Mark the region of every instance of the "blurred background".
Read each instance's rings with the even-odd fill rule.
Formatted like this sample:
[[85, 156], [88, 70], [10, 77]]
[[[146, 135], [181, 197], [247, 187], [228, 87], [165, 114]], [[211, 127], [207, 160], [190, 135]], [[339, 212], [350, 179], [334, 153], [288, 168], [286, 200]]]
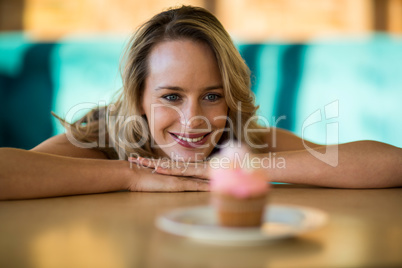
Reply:
[[119, 65], [126, 42], [137, 27], [155, 14], [170, 7], [184, 4], [204, 7], [216, 15], [231, 35], [236, 45], [252, 72], [253, 90], [260, 108], [259, 114], [265, 118], [262, 123], [282, 127], [308, 139], [322, 144], [369, 139], [378, 140], [402, 147], [402, 0], [196, 0], [186, 1], [154, 0], [0, 0], [0, 146], [30, 149], [49, 137], [64, 131], [58, 122], [49, 114], [51, 110], [70, 122], [96, 105], [103, 105], [111, 101], [115, 93], [121, 86]]

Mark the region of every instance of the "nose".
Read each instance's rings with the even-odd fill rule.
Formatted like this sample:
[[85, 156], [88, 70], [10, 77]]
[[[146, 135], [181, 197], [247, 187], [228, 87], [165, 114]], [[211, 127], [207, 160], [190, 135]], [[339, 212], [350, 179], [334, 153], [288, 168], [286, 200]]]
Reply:
[[201, 126], [205, 125], [206, 119], [204, 115], [203, 114], [202, 109], [198, 103], [197, 101], [188, 101], [185, 106], [185, 107], [182, 108], [182, 113], [183, 113], [180, 119], [180, 123], [185, 127], [191, 129], [199, 128]]

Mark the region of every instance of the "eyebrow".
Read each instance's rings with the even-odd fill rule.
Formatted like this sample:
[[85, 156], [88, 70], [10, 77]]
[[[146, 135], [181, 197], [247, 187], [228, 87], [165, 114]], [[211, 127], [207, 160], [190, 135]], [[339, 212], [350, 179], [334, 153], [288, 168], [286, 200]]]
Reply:
[[[182, 88], [177, 86], [160, 86], [155, 89], [157, 91], [163, 89], [167, 89], [177, 91], [186, 91]], [[213, 85], [215, 86], [210, 86], [203, 89], [203, 91], [207, 91], [217, 89], [223, 89], [223, 85]]]

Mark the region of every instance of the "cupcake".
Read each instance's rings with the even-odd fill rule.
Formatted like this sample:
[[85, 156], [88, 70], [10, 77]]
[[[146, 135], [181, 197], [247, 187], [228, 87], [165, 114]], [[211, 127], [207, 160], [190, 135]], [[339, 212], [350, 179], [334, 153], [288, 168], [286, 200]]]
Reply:
[[212, 204], [216, 209], [220, 225], [227, 227], [255, 227], [261, 225], [268, 192], [269, 188], [268, 177], [264, 171], [257, 168], [252, 168], [247, 160], [249, 160], [250, 156], [247, 150], [243, 147], [239, 149], [227, 148], [216, 158], [227, 165], [211, 166], [209, 174], [211, 182]]

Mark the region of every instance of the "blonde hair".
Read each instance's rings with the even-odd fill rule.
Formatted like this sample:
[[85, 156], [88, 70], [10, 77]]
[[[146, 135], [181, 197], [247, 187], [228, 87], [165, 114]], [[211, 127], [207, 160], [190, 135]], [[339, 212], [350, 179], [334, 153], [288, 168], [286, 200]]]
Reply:
[[[234, 45], [229, 35], [216, 17], [203, 8], [187, 6], [177, 7], [157, 14], [139, 28], [131, 39], [125, 53], [125, 60], [122, 71], [123, 89], [116, 102], [108, 106], [108, 112], [105, 119], [99, 115], [99, 108], [94, 109], [79, 120], [71, 124], [61, 120], [77, 141], [90, 142], [96, 141], [100, 134], [104, 135], [108, 141], [104, 146], [97, 141], [97, 148], [103, 151], [111, 158], [117, 158], [124, 159], [133, 154], [145, 157], [157, 157], [151, 145], [152, 137], [145, 117], [141, 115], [141, 106], [145, 81], [148, 74], [148, 58], [155, 45], [164, 41], [186, 39], [207, 44], [213, 52], [217, 61], [222, 79], [225, 98], [229, 110], [228, 115], [228, 124], [235, 139], [244, 141], [244, 136], [241, 132], [246, 122], [253, 118], [258, 108], [254, 103], [254, 96], [250, 88], [250, 71]], [[257, 133], [253, 133], [247, 136], [253, 144], [264, 144], [263, 137]], [[249, 122], [249, 127], [253, 129], [261, 129], [254, 119]], [[106, 120], [106, 128], [103, 134], [99, 126], [102, 120]], [[229, 133], [224, 132], [219, 142], [223, 142], [229, 138]], [[259, 148], [253, 150], [258, 152]], [[237, 118], [240, 113], [241, 118]]]

